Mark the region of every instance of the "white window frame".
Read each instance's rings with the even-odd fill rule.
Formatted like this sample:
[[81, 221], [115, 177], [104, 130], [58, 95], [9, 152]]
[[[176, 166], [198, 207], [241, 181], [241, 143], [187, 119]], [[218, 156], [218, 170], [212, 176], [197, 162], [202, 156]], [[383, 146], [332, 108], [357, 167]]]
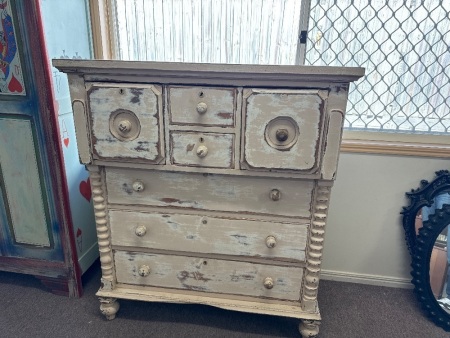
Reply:
[[[413, 156], [418, 157], [450, 158], [450, 135], [439, 135], [399, 132], [382, 132], [369, 130], [365, 131], [358, 131], [344, 130], [341, 151], [348, 153], [360, 153]], [[89, 0], [94, 51], [94, 55], [96, 59], [113, 59], [115, 54], [114, 45], [113, 19], [113, 5], [112, 0]], [[310, 0], [302, 0], [302, 13], [300, 25], [300, 32], [304, 30], [308, 31], [308, 16], [310, 5]], [[306, 45], [299, 43], [297, 53], [297, 63], [302, 64], [305, 58]]]

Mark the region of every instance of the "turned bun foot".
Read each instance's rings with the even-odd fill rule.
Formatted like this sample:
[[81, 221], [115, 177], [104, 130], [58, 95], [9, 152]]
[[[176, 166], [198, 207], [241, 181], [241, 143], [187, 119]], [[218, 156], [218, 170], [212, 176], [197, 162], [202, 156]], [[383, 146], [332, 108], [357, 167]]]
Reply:
[[105, 315], [106, 319], [109, 320], [113, 320], [115, 317], [120, 307], [120, 306], [116, 299], [112, 298], [105, 298], [101, 297], [99, 298], [100, 302], [100, 309], [103, 315]]
[[317, 337], [319, 333], [319, 329], [320, 321], [316, 320], [301, 320], [299, 327], [300, 335], [301, 333], [302, 338], [313, 338]]

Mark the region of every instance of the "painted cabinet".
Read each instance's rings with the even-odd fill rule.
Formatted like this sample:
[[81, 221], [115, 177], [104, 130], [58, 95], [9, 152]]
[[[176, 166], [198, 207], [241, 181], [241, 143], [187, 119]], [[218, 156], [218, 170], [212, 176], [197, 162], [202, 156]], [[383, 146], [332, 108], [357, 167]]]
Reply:
[[113, 319], [119, 308], [118, 299], [204, 304], [240, 311], [299, 318], [302, 338], [318, 335], [320, 319], [317, 297], [325, 229], [330, 195], [336, 172], [349, 84], [365, 74], [362, 68], [196, 64], [86, 60], [53, 60], [54, 65], [68, 74], [72, 100], [78, 107], [75, 112], [80, 158], [90, 171], [102, 271], [101, 287], [97, 294], [100, 298], [100, 309], [107, 319]]
[[[55, 293], [73, 296], [81, 296], [81, 275], [97, 257], [97, 251], [89, 182], [84, 168], [78, 163], [78, 159], [67, 82], [62, 75], [57, 82], [57, 73], [51, 71], [48, 54], [52, 51], [46, 49], [46, 41], [65, 40], [60, 37], [70, 31], [70, 26], [83, 24], [75, 19], [77, 11], [68, 12], [67, 16], [73, 16], [73, 20], [61, 20], [65, 12], [52, 7], [59, 1], [24, 1], [0, 0], [0, 234], [0, 270], [10, 271], [35, 275]], [[50, 29], [46, 35], [44, 29], [45, 10], [64, 23], [65, 30]], [[83, 7], [84, 24], [87, 29], [85, 1], [74, 1]], [[89, 45], [89, 40], [84, 36], [84, 44]], [[52, 91], [52, 75], [55, 83]], [[66, 95], [58, 95], [65, 90]]]

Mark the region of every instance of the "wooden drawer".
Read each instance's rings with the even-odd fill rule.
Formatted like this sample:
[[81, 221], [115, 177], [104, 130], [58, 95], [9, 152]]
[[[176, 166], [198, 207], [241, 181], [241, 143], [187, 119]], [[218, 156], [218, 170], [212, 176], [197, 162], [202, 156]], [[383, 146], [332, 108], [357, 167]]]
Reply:
[[[297, 267], [283, 267], [241, 262], [201, 258], [130, 252], [116, 251], [114, 255], [116, 271], [116, 278], [118, 283], [193, 290], [213, 293], [230, 294], [298, 301], [300, 296], [300, 288], [304, 269]], [[263, 285], [268, 277], [273, 281], [273, 288], [267, 288]]]
[[244, 163], [250, 169], [301, 170], [309, 173], [316, 171], [320, 163], [319, 153], [321, 144], [325, 105], [328, 92], [321, 90], [249, 90], [244, 91], [244, 99], [243, 112], [245, 119]]
[[109, 218], [113, 245], [139, 247], [164, 250], [205, 253], [268, 258], [279, 260], [304, 261], [308, 226], [307, 224], [296, 224], [262, 221], [255, 221], [195, 215], [166, 214], [115, 210], [111, 210]]
[[93, 84], [88, 91], [91, 122], [93, 152], [95, 157], [101, 159], [140, 159], [156, 163], [162, 161], [163, 143], [161, 139], [162, 109], [162, 90], [160, 86], [146, 85], [139, 84], [135, 85], [129, 84]]
[[228, 134], [200, 133], [198, 132], [170, 132], [170, 141], [171, 163], [177, 165], [216, 168], [234, 168], [234, 134]]
[[309, 180], [257, 177], [231, 176], [195, 173], [181, 173], [112, 168], [106, 168], [106, 178], [109, 203], [138, 205], [161, 206], [221, 211], [240, 212], [250, 214], [263, 214], [310, 218], [311, 199], [314, 181]]
[[168, 86], [170, 124], [214, 126], [225, 126], [234, 127], [236, 104], [236, 89], [230, 88], [198, 87], [188, 87]]

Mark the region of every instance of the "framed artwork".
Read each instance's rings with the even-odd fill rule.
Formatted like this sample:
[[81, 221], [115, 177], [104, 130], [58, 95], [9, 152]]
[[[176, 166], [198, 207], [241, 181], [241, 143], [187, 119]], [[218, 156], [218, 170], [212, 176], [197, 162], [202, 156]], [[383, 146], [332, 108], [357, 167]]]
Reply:
[[26, 95], [22, 70], [22, 65], [19, 53], [13, 16], [10, 3], [10, 0], [0, 0], [0, 18], [1, 22], [0, 27], [0, 94], [13, 95]]

